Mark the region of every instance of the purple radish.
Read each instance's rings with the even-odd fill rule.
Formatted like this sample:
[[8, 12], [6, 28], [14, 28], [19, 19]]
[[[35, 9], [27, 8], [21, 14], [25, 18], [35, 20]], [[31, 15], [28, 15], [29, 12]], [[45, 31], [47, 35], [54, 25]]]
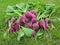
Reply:
[[32, 10], [31, 13], [37, 16], [37, 12], [36, 14], [35, 10]]
[[38, 23], [40, 28], [46, 29], [45, 25], [45, 21], [44, 20], [40, 20], [39, 23]]
[[20, 25], [15, 23], [12, 23], [11, 26], [13, 28], [16, 30], [19, 30], [20, 29]]
[[34, 30], [32, 34], [35, 38], [36, 35], [36, 31]]
[[48, 19], [43, 20], [45, 21], [45, 25], [47, 31], [48, 28]]
[[31, 23], [26, 23], [25, 26], [29, 28], [31, 27]]
[[18, 20], [20, 19], [16, 20], [16, 24], [20, 24], [20, 20]]
[[16, 20], [15, 16], [14, 18], [13, 16], [11, 19], [11, 22], [15, 22]]
[[31, 14], [32, 15], [32, 13], [30, 13], [28, 10], [25, 14], [26, 17], [31, 19], [32, 18]]
[[32, 23], [36, 23], [36, 18], [32, 18], [31, 21]]
[[35, 15], [28, 11], [25, 13], [25, 16], [29, 19], [31, 19], [33, 17], [37, 17]]
[[20, 28], [21, 27], [17, 24], [15, 24], [14, 28], [16, 29], [14, 30], [19, 30]]
[[25, 16], [21, 16], [20, 19], [20, 24], [21, 22], [24, 23], [28, 22], [28, 20]]
[[14, 32], [15, 30], [15, 29], [11, 27], [12, 28], [9, 28], [10, 33], [11, 32]]
[[5, 24], [8, 24], [8, 19], [6, 19], [5, 22]]
[[36, 23], [35, 22], [32, 26], [34, 30], [35, 30], [39, 29], [39, 25]]

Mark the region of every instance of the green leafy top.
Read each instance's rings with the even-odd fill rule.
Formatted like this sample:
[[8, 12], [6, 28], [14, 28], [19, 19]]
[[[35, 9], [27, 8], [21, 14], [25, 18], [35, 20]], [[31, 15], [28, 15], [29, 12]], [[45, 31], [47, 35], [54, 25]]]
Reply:
[[23, 3], [17, 4], [14, 6], [9, 6], [7, 7], [7, 11], [6, 11], [8, 15], [11, 15], [9, 16], [13, 15], [12, 16], [15, 15], [15, 14], [19, 17], [23, 15], [24, 13], [24, 12], [32, 10], [34, 10], [39, 14], [37, 18], [37, 20], [48, 17], [52, 17], [50, 16], [56, 11], [56, 7], [58, 7], [54, 4], [49, 4], [38, 2], [34, 2], [36, 3], [29, 2], [31, 3]]

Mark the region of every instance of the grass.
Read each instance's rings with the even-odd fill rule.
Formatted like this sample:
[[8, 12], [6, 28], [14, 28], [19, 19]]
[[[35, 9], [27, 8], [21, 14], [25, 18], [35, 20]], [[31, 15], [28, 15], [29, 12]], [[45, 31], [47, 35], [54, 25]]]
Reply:
[[[44, 39], [40, 39], [34, 40], [34, 38], [33, 37], [29, 38], [24, 37], [24, 38], [21, 39], [21, 41], [17, 41], [16, 38], [16, 34], [14, 33], [11, 35], [10, 33], [9, 38], [10, 36], [9, 40], [7, 36], [7, 39], [4, 39], [3, 36], [4, 32], [6, 31], [4, 23], [4, 21], [6, 18], [5, 19], [6, 12], [5, 11], [8, 5], [13, 5], [23, 2], [28, 2], [28, 0], [5, 0], [0, 0], [0, 45], [60, 45], [60, 39], [59, 39], [51, 34], [51, 32], [45, 33], [45, 35]], [[48, 3], [55, 3], [56, 5], [60, 5], [60, 0], [40, 0]], [[54, 24], [59, 33], [60, 33], [60, 22], [58, 21], [56, 21], [55, 24]], [[60, 19], [60, 8], [58, 9], [57, 10], [55, 14], [53, 14], [53, 17], [59, 17]], [[50, 38], [49, 34], [50, 34], [52, 38]], [[35, 1], [33, 0], [29, 0], [30, 1]]]

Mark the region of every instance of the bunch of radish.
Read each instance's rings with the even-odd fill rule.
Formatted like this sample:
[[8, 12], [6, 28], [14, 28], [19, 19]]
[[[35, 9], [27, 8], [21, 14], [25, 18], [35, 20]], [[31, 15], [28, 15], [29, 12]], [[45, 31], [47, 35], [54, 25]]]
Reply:
[[[17, 19], [16, 17], [12, 17], [10, 21], [11, 22], [11, 26], [9, 27], [9, 31], [12, 32], [17, 31], [15, 30], [20, 30], [21, 28], [21, 26], [23, 26], [27, 28], [32, 28], [34, 30], [33, 35], [35, 36], [37, 31], [40, 29], [48, 30], [49, 26], [50, 25], [48, 24], [53, 22], [49, 19], [48, 18], [37, 20], [38, 13], [36, 12], [34, 11], [36, 10], [30, 10], [32, 11], [27, 11], [23, 14], [25, 15], [23, 15], [19, 18]], [[8, 24], [8, 20], [5, 20], [5, 24]]]

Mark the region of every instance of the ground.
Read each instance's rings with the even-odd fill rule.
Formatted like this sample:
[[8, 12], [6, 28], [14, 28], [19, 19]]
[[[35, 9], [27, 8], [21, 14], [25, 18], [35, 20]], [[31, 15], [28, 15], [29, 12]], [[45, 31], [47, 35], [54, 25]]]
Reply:
[[[0, 45], [60, 45], [60, 39], [56, 38], [58, 39], [54, 38], [50, 39], [51, 38], [46, 39], [43, 41], [42, 41], [38, 39], [39, 40], [35, 40], [32, 38], [25, 38], [27, 37], [24, 38], [20, 41], [14, 40], [17, 38], [13, 38], [17, 35], [14, 34], [12, 38], [11, 36], [11, 39], [7, 40], [8, 39], [3, 39], [2, 35], [3, 35], [5, 30], [7, 30], [5, 28], [4, 21], [6, 18], [5, 19], [6, 12], [5, 12], [8, 5], [13, 5], [18, 4], [22, 2], [28, 2], [28, 0], [5, 0], [0, 0]], [[55, 3], [55, 4], [60, 6], [60, 0], [40, 0], [48, 3]], [[55, 25], [55, 26], [59, 33], [60, 31], [60, 22], [58, 21], [56, 21], [54, 25]], [[60, 9], [59, 7], [54, 15], [53, 13], [53, 17], [59, 17], [60, 19]], [[29, 0], [30, 1], [37, 1], [35, 0]]]

